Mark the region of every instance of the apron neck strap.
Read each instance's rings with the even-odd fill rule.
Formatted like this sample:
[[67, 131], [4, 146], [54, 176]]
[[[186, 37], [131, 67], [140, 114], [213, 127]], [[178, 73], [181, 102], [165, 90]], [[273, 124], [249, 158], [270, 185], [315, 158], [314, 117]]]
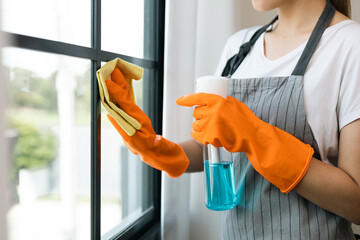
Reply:
[[309, 40], [306, 45], [304, 50], [296, 66], [291, 75], [298, 75], [303, 76], [305, 72], [309, 62], [311, 58], [314, 53], [319, 41], [323, 34], [325, 30], [328, 26], [332, 19], [335, 13], [335, 9], [329, 0], [327, 0], [325, 8], [316, 25], [310, 36]]
[[259, 29], [254, 33], [249, 41], [241, 45], [237, 54], [236, 54], [228, 60], [225, 67], [222, 72], [221, 76], [227, 77], [231, 77], [231, 76], [236, 70], [242, 62], [251, 49], [252, 47], [263, 32], [265, 32], [267, 28], [271, 26], [278, 18], [278, 16], [276, 16], [271, 22], [264, 26]]
[[[325, 8], [320, 17], [315, 27], [312, 32], [303, 52], [296, 66], [291, 75], [298, 75], [303, 76], [310, 60], [322, 35], [327, 27], [331, 21], [335, 13], [335, 9], [329, 0], [327, 0]], [[270, 26], [278, 19], [277, 15], [270, 23], [262, 27], [255, 32], [249, 41], [241, 45], [239, 49], [239, 52], [232, 57], [228, 60], [225, 67], [222, 72], [221, 76], [226, 77], [231, 77], [236, 70], [250, 51], [252, 47], [256, 41], [268, 28]]]

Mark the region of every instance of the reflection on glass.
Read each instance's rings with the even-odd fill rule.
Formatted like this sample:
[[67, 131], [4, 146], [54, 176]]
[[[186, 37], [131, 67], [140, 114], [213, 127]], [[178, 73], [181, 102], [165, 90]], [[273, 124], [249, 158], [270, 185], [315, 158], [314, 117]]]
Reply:
[[1, 29], [5, 31], [48, 39], [60, 41], [86, 46], [90, 46], [91, 14], [91, 1], [85, 0], [78, 0], [74, 1], [70, 0], [34, 0], [30, 1], [26, 0], [1, 0], [1, 21], [2, 25]]
[[11, 205], [8, 211], [7, 220], [9, 240], [35, 239], [40, 240], [56, 239], [77, 240], [90, 239], [90, 90], [90, 61], [57, 55], [36, 52], [13, 48], [4, 48], [2, 52], [2, 60], [6, 74], [7, 100], [8, 104], [6, 110], [7, 131], [6, 135], [11, 147], [10, 172], [10, 197]]
[[121, 53], [122, 54], [141, 58], [145, 55], [143, 54], [144, 44], [144, 0], [106, 0], [108, 1], [102, 1], [101, 11], [102, 21], [102, 37], [101, 42], [103, 50]]
[[[140, 160], [139, 156], [134, 155], [126, 148], [120, 135], [107, 119], [106, 114], [106, 110], [102, 106], [101, 143], [101, 232], [102, 236], [110, 236], [124, 229], [127, 225], [131, 223], [153, 205], [153, 190], [151, 174], [152, 172], [150, 168]], [[145, 73], [143, 80], [133, 81], [135, 99], [138, 106], [143, 107], [143, 81], [149, 81], [148, 77]]]

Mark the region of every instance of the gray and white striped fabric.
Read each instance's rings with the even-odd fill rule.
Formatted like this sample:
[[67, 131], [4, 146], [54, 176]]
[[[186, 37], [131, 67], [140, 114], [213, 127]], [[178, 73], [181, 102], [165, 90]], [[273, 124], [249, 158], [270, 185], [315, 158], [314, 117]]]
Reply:
[[[222, 213], [222, 239], [322, 239], [326, 240], [339, 239], [354, 239], [350, 223], [338, 216], [319, 207], [303, 198], [293, 190], [288, 195], [283, 193], [254, 170], [244, 153], [232, 153], [240, 201], [237, 207]], [[307, 121], [303, 101], [303, 76], [290, 76], [288, 77], [274, 77], [250, 79], [231, 79], [229, 84], [228, 95], [234, 97], [243, 102], [261, 119], [290, 133], [302, 141], [311, 145], [317, 154], [313, 157], [319, 158], [318, 147]]]

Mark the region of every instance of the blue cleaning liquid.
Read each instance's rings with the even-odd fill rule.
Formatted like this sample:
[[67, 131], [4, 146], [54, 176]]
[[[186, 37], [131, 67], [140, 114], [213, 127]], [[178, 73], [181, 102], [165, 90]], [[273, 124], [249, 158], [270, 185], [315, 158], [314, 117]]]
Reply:
[[205, 185], [206, 206], [211, 210], [219, 211], [228, 210], [234, 208], [237, 204], [236, 190], [235, 183], [233, 166], [233, 162], [225, 162], [213, 164], [209, 164], [209, 161], [204, 161]]

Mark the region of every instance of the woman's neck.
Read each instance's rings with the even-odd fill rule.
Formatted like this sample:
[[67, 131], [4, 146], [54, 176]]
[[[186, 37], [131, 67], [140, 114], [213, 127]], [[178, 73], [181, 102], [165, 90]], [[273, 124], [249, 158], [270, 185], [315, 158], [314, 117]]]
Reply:
[[327, 0], [295, 0], [293, 1], [285, 1], [285, 3], [278, 7], [278, 13], [279, 19], [274, 30], [273, 31], [285, 37], [291, 37], [296, 35], [303, 34], [311, 33], [317, 21], [324, 9]]

